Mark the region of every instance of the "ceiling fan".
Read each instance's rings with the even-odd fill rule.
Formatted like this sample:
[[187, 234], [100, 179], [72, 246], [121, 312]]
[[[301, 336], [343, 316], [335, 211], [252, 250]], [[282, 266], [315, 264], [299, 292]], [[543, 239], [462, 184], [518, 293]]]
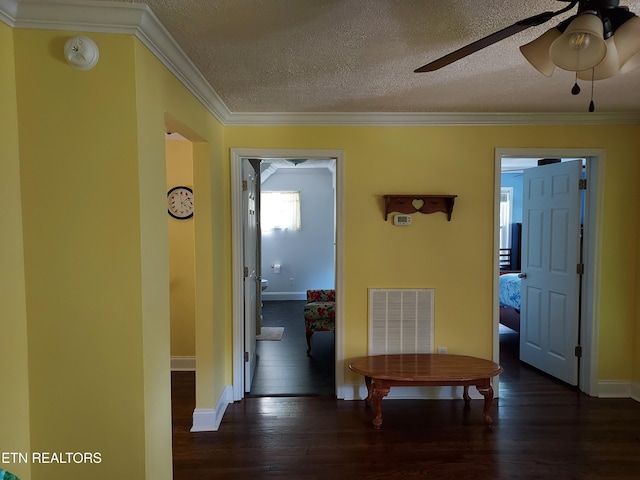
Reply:
[[[437, 70], [526, 29], [546, 23], [556, 16], [569, 11], [577, 6], [576, 14], [565, 20], [529, 44], [521, 47], [521, 51], [527, 60], [544, 75], [551, 76], [556, 66], [566, 70], [575, 71], [577, 77], [592, 80], [607, 78], [640, 66], [640, 19], [626, 7], [619, 7], [619, 0], [557, 0], [568, 5], [556, 11], [547, 11], [519, 21], [512, 25], [489, 35], [416, 69], [415, 73], [430, 72]], [[615, 44], [613, 37], [617, 33]]]

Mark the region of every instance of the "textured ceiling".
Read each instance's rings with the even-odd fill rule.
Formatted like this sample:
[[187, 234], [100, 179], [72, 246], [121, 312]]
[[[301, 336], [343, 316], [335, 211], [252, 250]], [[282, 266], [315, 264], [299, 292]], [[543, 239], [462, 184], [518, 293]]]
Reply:
[[[468, 43], [537, 13], [562, 8], [567, 4], [556, 0], [517, 1], [486, 0], [150, 0], [144, 2], [121, 1], [125, 3], [146, 3], [209, 82], [231, 112], [587, 112], [591, 87], [589, 82], [581, 82], [582, 94], [571, 96], [574, 74], [557, 69], [552, 78], [543, 77], [521, 56], [518, 47], [532, 40], [574, 12], [564, 14], [543, 25], [529, 29], [435, 72], [416, 74], [415, 69]], [[640, 112], [640, 74], [639, 70], [595, 83], [596, 112]], [[621, 4], [640, 15], [640, 0], [621, 0]]]

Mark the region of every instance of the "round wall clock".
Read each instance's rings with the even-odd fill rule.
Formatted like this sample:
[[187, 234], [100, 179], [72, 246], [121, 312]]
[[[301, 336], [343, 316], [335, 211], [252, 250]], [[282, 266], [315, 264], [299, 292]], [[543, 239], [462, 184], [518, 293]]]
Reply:
[[191, 218], [194, 212], [193, 193], [191, 188], [184, 186], [177, 186], [170, 189], [167, 195], [168, 201], [168, 213], [174, 218], [181, 220]]

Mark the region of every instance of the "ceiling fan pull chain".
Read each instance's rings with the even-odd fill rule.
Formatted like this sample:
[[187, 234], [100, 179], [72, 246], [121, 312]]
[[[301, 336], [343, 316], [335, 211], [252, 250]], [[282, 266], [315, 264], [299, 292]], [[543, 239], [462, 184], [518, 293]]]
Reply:
[[572, 88], [571, 92], [573, 95], [577, 95], [579, 94], [581, 90], [578, 84], [578, 75], [576, 71], [575, 81], [574, 85]]
[[591, 89], [591, 100], [589, 106], [589, 112], [594, 112], [595, 108], [594, 101], [593, 101], [595, 77], [595, 67], [593, 67], [592, 70]]

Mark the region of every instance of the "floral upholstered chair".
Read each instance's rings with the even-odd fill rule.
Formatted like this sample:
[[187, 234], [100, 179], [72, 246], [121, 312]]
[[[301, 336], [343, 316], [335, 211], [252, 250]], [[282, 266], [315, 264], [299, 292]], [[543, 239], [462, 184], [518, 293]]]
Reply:
[[331, 289], [322, 289], [320, 290], [307, 290], [307, 302], [304, 308], [304, 316], [306, 331], [306, 338], [308, 347], [306, 355], [310, 356], [311, 350], [311, 338], [314, 332], [319, 331], [334, 331], [335, 327], [335, 290]]

